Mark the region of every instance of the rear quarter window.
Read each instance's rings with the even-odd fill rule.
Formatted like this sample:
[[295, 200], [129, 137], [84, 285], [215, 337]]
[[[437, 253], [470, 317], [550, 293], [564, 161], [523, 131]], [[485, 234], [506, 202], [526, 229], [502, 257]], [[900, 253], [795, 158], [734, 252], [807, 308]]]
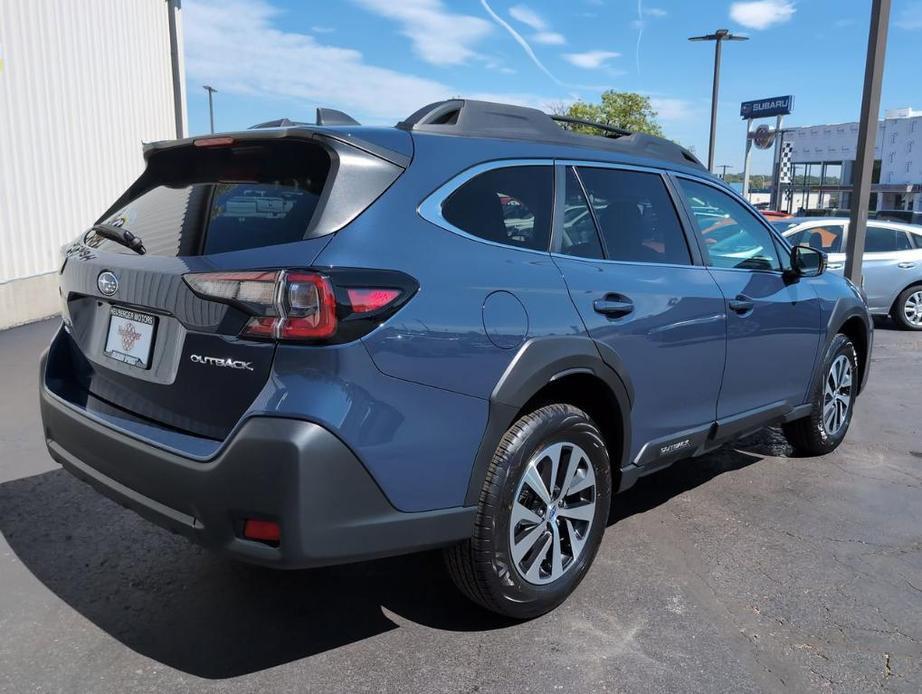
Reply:
[[466, 233], [488, 241], [514, 247], [544, 251], [548, 250], [553, 192], [553, 172], [551, 167], [535, 165], [498, 168], [479, 174], [463, 184], [443, 202], [441, 212], [445, 221]]

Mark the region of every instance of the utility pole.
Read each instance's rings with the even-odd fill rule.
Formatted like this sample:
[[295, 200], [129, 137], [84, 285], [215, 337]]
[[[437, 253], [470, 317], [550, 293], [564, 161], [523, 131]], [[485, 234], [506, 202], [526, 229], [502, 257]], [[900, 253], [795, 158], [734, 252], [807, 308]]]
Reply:
[[726, 179], [726, 172], [728, 168], [732, 165], [718, 165], [718, 167], [722, 169], [721, 176], [720, 174], [721, 179]]
[[879, 116], [882, 78], [885, 56], [891, 0], [872, 0], [865, 75], [854, 172], [854, 180], [850, 213], [849, 230], [846, 239], [846, 260], [844, 273], [856, 286], [862, 283], [862, 266], [874, 156], [874, 152]]
[[213, 103], [212, 94], [218, 91], [211, 86], [207, 85], [203, 85], [203, 89], [205, 89], [208, 93], [209, 112], [210, 126], [210, 132], [214, 134], [214, 122]]
[[712, 93], [708, 161], [708, 170], [714, 173], [714, 164], [716, 140], [717, 110], [718, 101], [721, 55], [721, 45], [723, 41], [742, 41], [749, 40], [747, 36], [732, 34], [728, 29], [719, 29], [714, 33], [701, 36], [689, 37], [688, 41], [715, 41], [715, 51]]

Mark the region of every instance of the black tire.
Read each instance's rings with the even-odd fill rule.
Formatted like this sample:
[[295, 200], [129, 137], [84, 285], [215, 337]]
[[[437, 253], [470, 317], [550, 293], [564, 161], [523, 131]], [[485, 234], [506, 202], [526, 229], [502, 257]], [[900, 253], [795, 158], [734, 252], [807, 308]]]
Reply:
[[892, 319], [901, 329], [905, 330], [918, 331], [922, 330], [922, 324], [913, 324], [907, 317], [905, 311], [905, 307], [910, 298], [915, 294], [922, 291], [922, 286], [917, 285], [906, 288], [897, 298], [890, 313]]
[[[845, 437], [851, 420], [859, 382], [858, 359], [853, 343], [845, 335], [837, 334], [829, 346], [822, 368], [822, 374], [812, 395], [813, 410], [809, 416], [784, 424], [782, 428], [786, 438], [798, 456], [817, 456], [826, 454], [836, 449]], [[840, 356], [845, 356], [851, 366], [850, 400], [841, 425], [831, 433], [827, 429], [824, 419], [825, 389], [833, 365]]]
[[[610, 509], [611, 489], [611, 471], [609, 457], [601, 434], [589, 415], [568, 404], [551, 404], [524, 416], [514, 423], [504, 435], [492, 459], [481, 491], [473, 536], [470, 540], [445, 550], [445, 559], [448, 571], [454, 582], [468, 598], [491, 611], [517, 619], [529, 619], [550, 611], [564, 601], [581, 581], [592, 562], [602, 538]], [[533, 457], [550, 444], [568, 442], [582, 448], [595, 476], [595, 510], [579, 554], [574, 552], [567, 569], [554, 581], [540, 585], [526, 581], [513, 563], [509, 524], [520, 481]]]

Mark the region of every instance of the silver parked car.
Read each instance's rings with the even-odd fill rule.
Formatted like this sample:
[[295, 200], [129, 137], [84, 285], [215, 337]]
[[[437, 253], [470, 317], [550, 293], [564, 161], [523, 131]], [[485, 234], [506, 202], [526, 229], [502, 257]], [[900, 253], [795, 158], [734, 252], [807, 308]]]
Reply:
[[[878, 315], [890, 315], [896, 323], [905, 329], [922, 331], [922, 225], [912, 225], [895, 222], [874, 220], [868, 222], [863, 261], [863, 288], [866, 294], [871, 312]], [[849, 222], [848, 218], [798, 217], [771, 222], [793, 245], [806, 245], [826, 252], [828, 257], [828, 270], [840, 273], [844, 270], [845, 260], [845, 243]]]

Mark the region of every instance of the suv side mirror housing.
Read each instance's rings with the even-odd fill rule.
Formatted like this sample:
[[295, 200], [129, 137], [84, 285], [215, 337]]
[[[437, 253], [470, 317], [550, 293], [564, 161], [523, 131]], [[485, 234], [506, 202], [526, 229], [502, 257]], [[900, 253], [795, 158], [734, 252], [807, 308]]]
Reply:
[[825, 271], [827, 262], [825, 253], [809, 246], [799, 245], [792, 248], [791, 253], [791, 267], [794, 274], [799, 277], [817, 277]]

